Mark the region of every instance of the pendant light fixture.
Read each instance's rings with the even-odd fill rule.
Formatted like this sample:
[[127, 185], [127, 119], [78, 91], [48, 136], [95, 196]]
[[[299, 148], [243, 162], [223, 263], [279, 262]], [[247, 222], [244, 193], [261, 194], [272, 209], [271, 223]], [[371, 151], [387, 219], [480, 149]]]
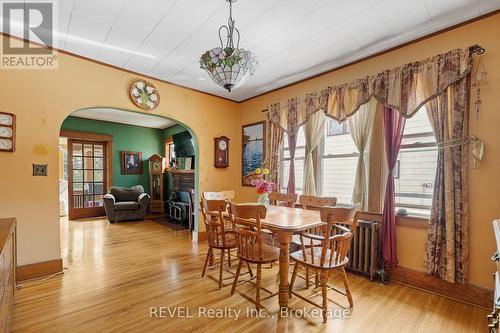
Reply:
[[[232, 17], [232, 4], [237, 0], [226, 0], [229, 4], [229, 16], [228, 25], [221, 26], [219, 29], [219, 38], [221, 46], [205, 52], [200, 59], [200, 67], [205, 70], [213, 81], [226, 89], [230, 92], [234, 88], [244, 83], [251, 76], [256, 72], [257, 61], [251, 52], [239, 47], [240, 38], [240, 34], [237, 28], [235, 28], [235, 21]], [[221, 34], [225, 29], [227, 36], [226, 42], [224, 46]], [[233, 40], [236, 36], [236, 46]]]

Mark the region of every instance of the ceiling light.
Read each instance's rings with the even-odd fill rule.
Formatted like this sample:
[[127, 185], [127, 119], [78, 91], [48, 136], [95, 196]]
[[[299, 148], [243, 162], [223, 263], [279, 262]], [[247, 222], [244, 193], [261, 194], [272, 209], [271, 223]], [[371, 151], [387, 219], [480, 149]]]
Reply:
[[[213, 81], [226, 89], [230, 92], [234, 88], [244, 83], [250, 76], [254, 74], [258, 62], [251, 52], [239, 47], [240, 35], [239, 31], [235, 27], [235, 22], [232, 17], [232, 3], [237, 0], [226, 0], [229, 4], [229, 16], [228, 25], [219, 27], [219, 37], [221, 46], [208, 51], [203, 54], [200, 59], [200, 67], [205, 70]], [[228, 34], [225, 46], [222, 41], [221, 32], [225, 29]], [[235, 48], [233, 37], [237, 36], [237, 42]]]

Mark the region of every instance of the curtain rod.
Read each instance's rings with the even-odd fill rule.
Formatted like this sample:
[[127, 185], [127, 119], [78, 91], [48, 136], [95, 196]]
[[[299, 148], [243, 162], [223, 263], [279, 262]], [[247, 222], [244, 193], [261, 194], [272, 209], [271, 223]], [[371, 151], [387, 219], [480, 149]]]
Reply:
[[[469, 48], [469, 52], [471, 55], [474, 54], [480, 55], [484, 54], [486, 50], [478, 44], [474, 45]], [[269, 110], [267, 107], [266, 109], [262, 109], [261, 112], [268, 112]]]

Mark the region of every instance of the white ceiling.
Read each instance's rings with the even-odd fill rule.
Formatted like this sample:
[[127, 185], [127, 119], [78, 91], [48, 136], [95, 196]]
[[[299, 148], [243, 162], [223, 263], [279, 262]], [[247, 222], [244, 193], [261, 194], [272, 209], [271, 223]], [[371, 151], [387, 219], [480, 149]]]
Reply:
[[76, 111], [70, 115], [82, 118], [112, 122], [137, 126], [147, 127], [152, 128], [163, 129], [177, 124], [178, 123], [162, 117], [127, 111], [109, 108], [89, 108]]
[[233, 6], [233, 15], [241, 35], [241, 46], [254, 52], [259, 60], [259, 66], [255, 75], [243, 86], [230, 93], [213, 83], [199, 67], [198, 59], [203, 52], [219, 45], [217, 32], [219, 27], [227, 22], [228, 10], [226, 0], [54, 0], [57, 5], [57, 31], [54, 46], [86, 57], [168, 81], [238, 101], [275, 89], [434, 32], [500, 8], [500, 0], [239, 0]]

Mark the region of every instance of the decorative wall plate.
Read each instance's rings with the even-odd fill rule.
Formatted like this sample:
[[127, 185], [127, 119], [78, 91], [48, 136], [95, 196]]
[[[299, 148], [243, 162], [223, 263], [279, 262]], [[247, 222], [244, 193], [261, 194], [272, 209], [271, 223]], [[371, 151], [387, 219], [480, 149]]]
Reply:
[[130, 87], [130, 96], [134, 104], [140, 108], [146, 110], [151, 110], [157, 107], [160, 101], [160, 96], [158, 90], [151, 83], [144, 80], [136, 80]]

